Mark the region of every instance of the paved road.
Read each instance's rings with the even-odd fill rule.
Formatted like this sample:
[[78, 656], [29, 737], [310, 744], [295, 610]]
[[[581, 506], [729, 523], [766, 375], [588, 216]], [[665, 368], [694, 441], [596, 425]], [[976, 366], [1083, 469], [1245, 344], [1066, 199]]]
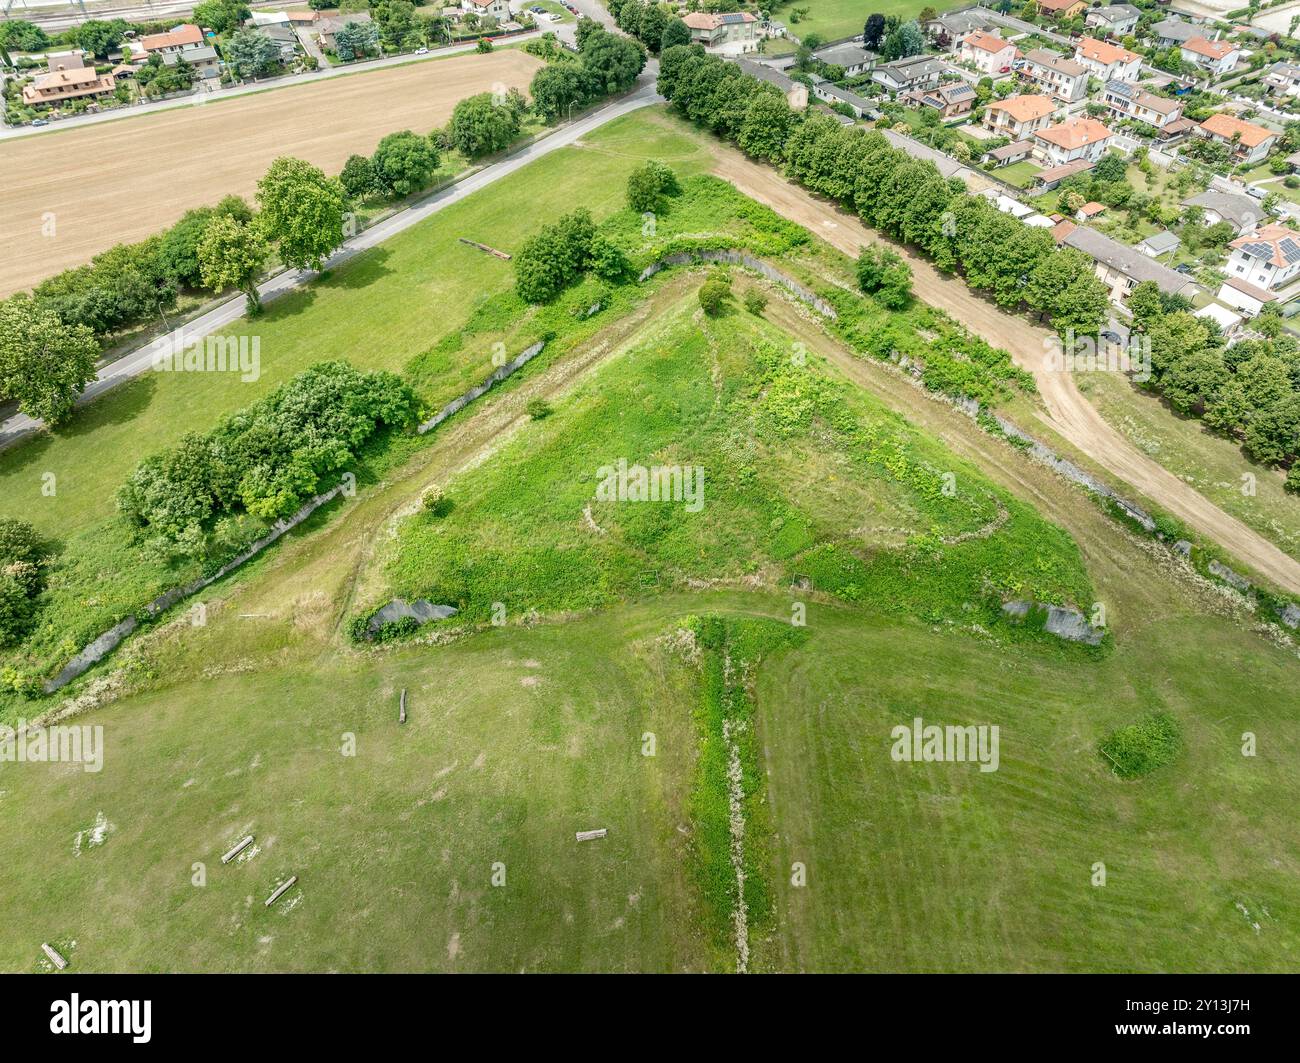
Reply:
[[[29, 126], [12, 127], [0, 125], [0, 141], [39, 135], [182, 108], [200, 106], [245, 95], [275, 90], [344, 76], [357, 75], [394, 66], [433, 60], [472, 51], [477, 47], [476, 41], [433, 50], [426, 55], [407, 54], [388, 57], [360, 64], [323, 68], [315, 71], [264, 81], [256, 81], [229, 88], [200, 92], [174, 99], [158, 101], [52, 121], [48, 126], [33, 128]], [[540, 37], [543, 31], [537, 30], [511, 37], [507, 43], [523, 42]]]
[[[616, 118], [662, 100], [653, 87], [658, 64], [651, 64], [640, 78], [639, 87], [629, 95], [602, 108], [462, 180], [415, 206], [397, 213], [346, 242], [324, 266], [335, 268], [356, 254], [377, 245], [541, 157], [567, 145]], [[229, 299], [199, 317], [105, 366], [78, 399], [78, 406], [92, 401], [111, 389], [150, 370], [159, 351], [169, 353], [243, 318], [246, 302], [242, 295]], [[268, 302], [307, 283], [317, 274], [309, 270], [285, 270], [258, 287], [263, 302]], [[15, 414], [0, 423], [0, 449], [42, 428], [42, 423], [23, 414]]]

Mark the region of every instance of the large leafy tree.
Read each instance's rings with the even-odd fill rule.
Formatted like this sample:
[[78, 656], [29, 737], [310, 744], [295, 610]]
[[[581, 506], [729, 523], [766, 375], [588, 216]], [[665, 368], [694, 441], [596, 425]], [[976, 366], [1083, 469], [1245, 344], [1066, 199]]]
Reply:
[[196, 250], [203, 285], [217, 293], [233, 287], [245, 294], [249, 315], [256, 315], [261, 307], [257, 284], [269, 254], [269, 245], [258, 219], [245, 223], [227, 215], [213, 219], [206, 227]]
[[347, 22], [334, 34], [337, 53], [342, 60], [349, 61], [361, 57], [379, 53], [379, 30], [372, 22]]
[[511, 144], [519, 135], [525, 103], [521, 94], [515, 89], [506, 94], [482, 93], [460, 101], [454, 109], [449, 128], [451, 142], [463, 155], [472, 158], [502, 150]]
[[645, 49], [639, 42], [603, 31], [589, 33], [582, 47], [581, 58], [584, 65], [592, 74], [605, 94], [623, 92], [632, 87], [645, 65], [647, 56]]
[[429, 139], [408, 130], [389, 134], [380, 141], [371, 160], [371, 169], [374, 188], [382, 194], [399, 197], [409, 195], [429, 185], [439, 162], [439, 156]]
[[259, 183], [256, 195], [267, 237], [277, 242], [281, 259], [288, 265], [306, 269], [320, 270], [325, 260], [344, 242], [344, 222], [347, 209], [347, 197], [339, 180], [329, 178], [318, 168], [302, 160], [290, 157], [276, 159]]
[[230, 36], [224, 46], [226, 58], [239, 77], [244, 78], [262, 76], [280, 67], [280, 51], [278, 45], [267, 35], [251, 27], [238, 31]]
[[538, 70], [530, 85], [530, 93], [535, 111], [547, 121], [557, 121], [567, 115], [573, 106], [584, 104], [591, 97], [591, 80], [585, 68], [573, 63], [549, 64]]
[[111, 51], [118, 46], [131, 26], [124, 19], [114, 19], [110, 21], [92, 20], [85, 22], [69, 31], [69, 39], [74, 41], [78, 46], [100, 59], [106, 59]]
[[193, 20], [201, 26], [209, 28], [218, 34], [227, 34], [237, 29], [251, 14], [249, 6], [240, 0], [204, 0], [193, 8]]
[[52, 426], [66, 420], [73, 410], [76, 398], [94, 377], [99, 349], [92, 330], [84, 325], [66, 324], [55, 312], [20, 294], [0, 303], [0, 399], [16, 401], [21, 411]]

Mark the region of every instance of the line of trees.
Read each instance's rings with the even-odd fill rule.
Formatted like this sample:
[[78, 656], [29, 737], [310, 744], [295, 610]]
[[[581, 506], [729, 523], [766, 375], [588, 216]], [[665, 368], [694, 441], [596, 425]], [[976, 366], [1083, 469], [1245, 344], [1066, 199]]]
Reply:
[[640, 40], [651, 53], [656, 55], [671, 47], [688, 44], [691, 40], [690, 30], [681, 18], [667, 14], [658, 4], [647, 0], [610, 0], [607, 6], [618, 27], [626, 33]]
[[235, 552], [262, 530], [239, 527], [244, 514], [263, 522], [289, 517], [355, 460], [364, 444], [381, 429], [411, 425], [419, 407], [415, 394], [401, 378], [389, 372], [361, 372], [345, 361], [318, 363], [250, 406], [229, 417], [207, 434], [188, 433], [174, 448], [142, 460], [118, 494], [118, 506], [144, 553], [153, 558], [225, 556]]
[[737, 144], [748, 156], [782, 166], [789, 177], [857, 212], [864, 222], [923, 251], [941, 270], [960, 274], [972, 288], [989, 293], [998, 304], [1010, 309], [1024, 306], [1049, 319], [1060, 332], [1095, 336], [1106, 319], [1109, 306], [1107, 288], [1096, 278], [1092, 261], [1076, 249], [1057, 247], [1049, 231], [1030, 227], [1001, 212], [983, 198], [969, 194], [960, 179], [944, 179], [932, 162], [916, 160], [894, 146], [879, 132], [843, 126], [827, 113], [794, 111], [778, 88], [743, 73], [738, 67], [693, 45], [669, 48], [661, 57], [658, 89], [679, 113]]
[[1145, 386], [1163, 396], [1180, 413], [1202, 419], [1207, 426], [1240, 442], [1252, 459], [1271, 466], [1289, 466], [1285, 488], [1300, 493], [1300, 344], [1283, 330], [1281, 317], [1275, 310], [1259, 315], [1252, 327], [1262, 335], [1227, 346], [1216, 324], [1193, 315], [1187, 300], [1163, 295], [1152, 281], [1137, 285], [1129, 299], [1135, 326], [1150, 342], [1151, 377]]

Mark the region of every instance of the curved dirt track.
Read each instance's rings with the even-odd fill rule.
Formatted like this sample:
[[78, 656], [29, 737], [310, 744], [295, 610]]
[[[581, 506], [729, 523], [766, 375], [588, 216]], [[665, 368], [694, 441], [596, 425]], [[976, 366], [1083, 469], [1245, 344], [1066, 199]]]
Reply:
[[1009, 351], [1018, 365], [1032, 372], [1047, 411], [1038, 417], [1105, 470], [1139, 491], [1192, 528], [1219, 543], [1235, 557], [1281, 588], [1300, 594], [1300, 563], [1246, 525], [1221, 510], [1184, 482], [1138, 451], [1105, 420], [1078, 390], [1070, 372], [1048, 368], [1051, 333], [997, 307], [972, 292], [960, 279], [939, 273], [929, 262], [869, 229], [857, 219], [782, 178], [774, 169], [754, 163], [731, 148], [715, 145], [715, 173], [734, 184], [738, 190], [814, 232], [836, 248], [855, 257], [863, 243], [889, 244], [907, 259], [913, 273], [915, 294], [923, 301], [941, 309], [992, 344]]

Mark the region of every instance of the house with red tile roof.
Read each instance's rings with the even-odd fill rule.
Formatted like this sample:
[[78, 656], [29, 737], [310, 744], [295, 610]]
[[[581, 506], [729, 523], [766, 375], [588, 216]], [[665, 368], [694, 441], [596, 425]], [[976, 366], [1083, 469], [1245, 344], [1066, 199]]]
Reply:
[[1096, 162], [1104, 154], [1107, 142], [1112, 135], [1109, 129], [1099, 121], [1086, 117], [1078, 117], [1038, 130], [1033, 134], [1036, 156], [1048, 166], [1057, 167], [1081, 160]]
[[1235, 161], [1251, 164], [1263, 161], [1268, 155], [1277, 141], [1279, 134], [1265, 128], [1224, 113], [1213, 114], [1197, 128], [1200, 135], [1229, 146]]
[[959, 62], [971, 64], [985, 74], [992, 75], [1010, 70], [1017, 53], [1016, 46], [994, 34], [982, 31], [976, 31], [962, 38], [957, 48], [957, 58]]
[[1124, 48], [1086, 36], [1076, 45], [1075, 60], [1087, 68], [1091, 75], [1101, 80], [1136, 81], [1140, 75], [1141, 56]]
[[1183, 61], [1197, 67], [1206, 74], [1213, 77], [1222, 76], [1235, 68], [1241, 53], [1237, 45], [1226, 41], [1213, 41], [1200, 37], [1194, 37], [1181, 44], [1180, 53]]
[[985, 109], [983, 121], [984, 125], [997, 134], [1007, 136], [1017, 141], [1027, 138], [1035, 131], [1048, 125], [1059, 106], [1057, 102], [1043, 95], [1025, 94], [989, 103]]

